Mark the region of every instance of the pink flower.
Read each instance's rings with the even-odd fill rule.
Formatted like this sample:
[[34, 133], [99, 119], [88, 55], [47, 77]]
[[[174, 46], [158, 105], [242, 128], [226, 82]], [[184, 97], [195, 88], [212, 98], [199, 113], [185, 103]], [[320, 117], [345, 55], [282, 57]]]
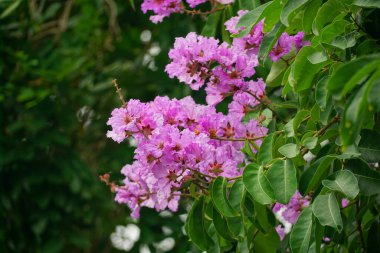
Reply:
[[170, 16], [170, 14], [175, 13], [181, 12], [181, 8], [182, 4], [181, 0], [144, 0], [144, 1], [141, 6], [143, 13], [147, 13], [148, 11], [152, 11], [155, 15], [150, 17], [150, 19], [153, 23], [157, 23], [162, 22], [163, 18]]

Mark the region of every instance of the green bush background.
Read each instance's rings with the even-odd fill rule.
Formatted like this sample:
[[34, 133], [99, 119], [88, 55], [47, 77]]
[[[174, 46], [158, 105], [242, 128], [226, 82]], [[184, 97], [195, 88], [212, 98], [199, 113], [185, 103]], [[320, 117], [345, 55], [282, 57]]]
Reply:
[[[194, 20], [175, 14], [170, 22], [154, 25], [138, 9], [134, 12], [128, 1], [101, 0], [53, 1], [0, 1], [0, 150], [0, 252], [113, 252], [109, 237], [116, 225], [130, 223], [128, 209], [113, 202], [113, 197], [108, 188], [99, 181], [98, 175], [109, 172], [113, 181], [121, 180], [120, 170], [123, 165], [131, 161], [134, 149], [125, 144], [119, 145], [105, 137], [107, 129], [106, 122], [113, 108], [121, 105], [112, 83], [112, 79], [117, 78], [126, 98], [138, 98], [145, 101], [150, 100], [158, 94], [182, 97], [189, 92], [167, 76], [163, 70], [168, 61], [167, 52], [176, 37], [185, 35], [191, 30], [196, 30]], [[139, 225], [142, 229], [141, 240], [134, 248], [136, 252], [140, 243], [150, 243], [162, 240], [164, 236], [161, 231], [162, 223], [171, 228], [175, 238], [181, 241], [172, 252], [185, 252], [188, 248], [180, 229], [183, 223], [177, 218], [162, 218], [152, 210], [144, 210]], [[158, 70], [152, 71], [143, 62], [143, 58], [153, 43], [158, 43], [162, 52], [154, 58]], [[151, 43], [143, 43], [140, 38], [142, 30], [151, 30], [152, 38]]]

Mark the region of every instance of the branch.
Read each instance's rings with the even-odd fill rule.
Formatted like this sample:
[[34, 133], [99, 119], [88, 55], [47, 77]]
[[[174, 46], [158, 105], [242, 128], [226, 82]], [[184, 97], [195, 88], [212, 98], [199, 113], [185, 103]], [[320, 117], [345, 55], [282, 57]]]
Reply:
[[266, 137], [268, 136], [266, 135], [262, 135], [264, 136], [261, 136], [253, 138], [231, 138], [215, 137], [210, 138], [213, 139], [223, 141], [254, 141], [265, 138]]
[[[334, 124], [340, 120], [340, 116], [337, 114], [328, 122], [326, 126], [325, 126], [313, 135], [315, 137], [319, 137], [323, 135], [326, 131], [329, 128]], [[310, 149], [304, 148], [301, 150], [301, 154], [302, 156], [306, 154], [309, 150]]]
[[118, 93], [120, 101], [121, 101], [123, 106], [127, 105], [126, 104], [126, 103], [122, 94], [121, 89], [121, 87], [120, 89], [117, 83], [117, 79], [113, 79], [112, 82], [116, 89], [116, 93]]

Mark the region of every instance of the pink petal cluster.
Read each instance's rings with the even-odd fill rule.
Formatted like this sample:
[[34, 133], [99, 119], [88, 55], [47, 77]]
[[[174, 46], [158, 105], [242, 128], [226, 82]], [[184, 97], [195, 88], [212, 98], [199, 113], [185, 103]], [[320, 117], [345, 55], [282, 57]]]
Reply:
[[143, 13], [147, 13], [148, 11], [152, 11], [155, 15], [151, 16], [150, 19], [153, 23], [157, 23], [162, 22], [163, 18], [170, 16], [173, 13], [178, 13], [182, 11], [182, 1], [180, 0], [144, 0], [144, 1], [141, 6]]
[[[309, 44], [308, 42], [303, 42], [304, 32], [300, 32], [293, 36], [290, 35], [284, 32], [274, 46], [269, 55], [270, 59], [275, 62], [280, 60], [284, 56], [291, 52], [294, 48], [299, 51], [303, 46]], [[265, 34], [263, 31], [264, 20], [262, 20], [256, 24], [248, 34], [241, 38], [234, 38], [233, 45], [247, 50], [247, 53], [252, 54], [257, 54], [263, 38]], [[237, 27], [239, 21], [241, 17], [245, 15], [249, 11], [243, 10], [238, 11], [238, 16], [233, 17], [226, 22], [225, 21], [226, 30], [235, 35], [246, 28], [243, 27]]]
[[287, 233], [289, 233], [292, 225], [295, 224], [303, 209], [310, 205], [310, 197], [308, 196], [303, 197], [297, 190], [290, 200], [289, 203], [285, 205], [280, 203], [276, 203], [273, 207], [272, 210], [281, 223], [281, 224], [276, 227], [276, 230], [279, 235], [281, 240], [284, 238]]
[[[246, 124], [236, 117], [216, 112], [215, 107], [196, 104], [191, 97], [186, 97], [180, 100], [157, 96], [153, 102], [143, 103], [137, 100], [130, 100], [125, 107], [114, 109], [110, 118], [107, 123], [113, 129], [106, 134], [118, 143], [131, 136], [137, 141], [133, 164], [124, 166], [122, 172], [125, 176], [124, 185], [117, 187], [116, 201], [128, 204], [132, 211], [132, 217], [139, 217], [139, 211], [142, 206], [153, 208], [159, 211], [168, 208], [173, 211], [177, 210], [181, 192], [181, 187], [184, 183], [200, 176], [207, 180], [216, 176], [233, 177], [241, 175], [245, 158], [241, 150], [245, 142], [237, 141], [231, 141], [240, 138], [255, 138], [264, 136], [268, 130], [253, 119]], [[261, 145], [261, 140], [255, 140], [256, 145]]]
[[[181, 13], [185, 11], [185, 6], [182, 0], [144, 0], [141, 6], [141, 10], [142, 10], [144, 14], [151, 10], [155, 14], [150, 17], [151, 21], [156, 24], [162, 22], [164, 18], [169, 16], [173, 13]], [[199, 5], [210, 0], [186, 0], [186, 2], [190, 8], [194, 8]], [[215, 0], [220, 4], [226, 5], [231, 3], [235, 0]]]
[[[189, 85], [191, 89], [197, 90], [206, 84], [206, 100], [209, 105], [215, 105], [222, 101], [225, 97], [236, 94], [245, 92], [252, 93], [258, 97], [263, 96], [265, 86], [262, 80], [256, 82], [247, 80], [255, 74], [255, 68], [258, 64], [257, 56], [253, 54], [247, 54], [246, 50], [240, 48], [226, 43], [219, 44], [219, 41], [213, 38], [207, 38], [190, 32], [185, 38], [176, 38], [174, 46], [169, 52], [169, 57], [172, 61], [166, 67], [166, 71], [171, 78], [177, 77], [180, 81]], [[256, 102], [253, 95], [248, 102], [244, 103], [254, 106]]]

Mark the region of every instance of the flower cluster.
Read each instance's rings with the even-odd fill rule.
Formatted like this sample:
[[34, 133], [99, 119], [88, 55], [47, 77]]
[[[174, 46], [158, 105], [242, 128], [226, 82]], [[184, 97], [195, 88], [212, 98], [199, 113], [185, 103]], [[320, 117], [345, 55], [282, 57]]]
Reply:
[[119, 143], [131, 136], [136, 140], [137, 146], [134, 156], [135, 160], [133, 164], [124, 166], [122, 172], [125, 176], [124, 185], [116, 188], [116, 200], [120, 203], [127, 203], [132, 210], [132, 217], [138, 217], [140, 207], [145, 206], [155, 209], [159, 211], [168, 208], [173, 211], [177, 210], [181, 193], [181, 186], [186, 182], [197, 180], [200, 188], [202, 188], [202, 182], [206, 183], [217, 176], [223, 176], [229, 178], [240, 176], [244, 168], [245, 158], [241, 150], [244, 144], [244, 140], [250, 140], [258, 147], [261, 143], [261, 138], [266, 135], [267, 129], [254, 120], [244, 123], [237, 117], [216, 112], [215, 107], [196, 104], [191, 97], [186, 97], [180, 100], [163, 97], [157, 97], [153, 102], [143, 103], [137, 100], [130, 100], [124, 107], [113, 110], [111, 118], [106, 123], [113, 128], [106, 135]]
[[285, 237], [285, 235], [289, 233], [292, 227], [296, 222], [300, 214], [303, 209], [309, 206], [311, 198], [308, 196], [303, 197], [297, 190], [296, 193], [293, 195], [288, 204], [285, 205], [280, 203], [275, 204], [272, 210], [277, 218], [281, 224], [276, 227], [276, 230], [279, 235], [281, 240]]
[[[290, 53], [294, 48], [297, 50], [301, 49], [303, 46], [309, 44], [309, 42], [303, 42], [304, 32], [300, 32], [293, 36], [291, 36], [285, 32], [280, 36], [280, 37], [274, 46], [269, 55], [270, 59], [275, 62], [280, 60], [284, 56]], [[234, 46], [247, 50], [247, 54], [257, 54], [263, 38], [265, 34], [263, 31], [264, 25], [264, 20], [262, 20], [256, 24], [248, 34], [241, 38], [234, 38], [233, 43]], [[226, 28], [231, 34], [236, 35], [241, 31], [245, 29], [245, 27], [237, 27], [240, 19], [243, 16], [249, 11], [245, 10], [241, 10], [238, 12], [238, 16], [233, 17], [225, 23]]]
[[[181, 0], [144, 0], [141, 6], [143, 13], [148, 13], [146, 12], [151, 11], [155, 14], [149, 18], [153, 23], [157, 23], [161, 22], [164, 18], [169, 16], [173, 13], [179, 13], [188, 12], [192, 14], [196, 14], [199, 12], [195, 10], [189, 10], [185, 8], [185, 3]], [[186, 4], [191, 8], [194, 8], [199, 5], [208, 1], [209, 0], [185, 0]], [[216, 0], [214, 1], [209, 1], [212, 3], [214, 10], [217, 6], [217, 4], [227, 5], [233, 2], [233, 0]]]
[[[169, 58], [173, 61], [166, 66], [166, 71], [171, 78], [177, 77], [180, 81], [189, 85], [193, 90], [197, 90], [206, 84], [206, 100], [209, 105], [215, 105], [223, 100], [227, 96], [234, 95], [234, 104], [235, 110], [242, 111], [246, 110], [250, 107], [254, 107], [257, 103], [257, 98], [264, 96], [265, 84], [260, 78], [259, 81], [245, 80], [253, 76], [255, 72], [255, 68], [258, 64], [258, 60], [255, 54], [250, 55], [240, 48], [226, 43], [219, 44], [219, 41], [213, 38], [207, 38], [190, 32], [185, 38], [177, 38], [174, 44], [174, 48], [169, 51]], [[236, 105], [243, 103], [242, 107], [237, 109]], [[249, 100], [246, 93], [251, 93]]]

